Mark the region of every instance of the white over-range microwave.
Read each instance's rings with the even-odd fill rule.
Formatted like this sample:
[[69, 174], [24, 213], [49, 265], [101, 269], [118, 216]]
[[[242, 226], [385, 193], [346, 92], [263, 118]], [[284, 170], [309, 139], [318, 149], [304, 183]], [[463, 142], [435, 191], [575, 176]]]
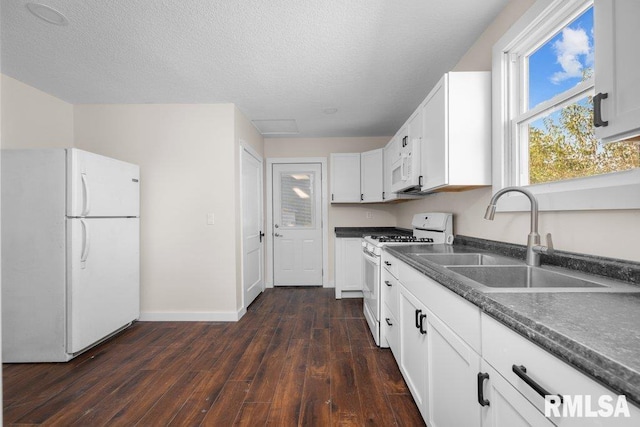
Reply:
[[400, 154], [391, 165], [391, 191], [396, 193], [417, 192], [421, 192], [422, 180], [420, 165], [420, 138], [414, 138], [409, 140], [408, 136], [404, 136], [400, 143]]

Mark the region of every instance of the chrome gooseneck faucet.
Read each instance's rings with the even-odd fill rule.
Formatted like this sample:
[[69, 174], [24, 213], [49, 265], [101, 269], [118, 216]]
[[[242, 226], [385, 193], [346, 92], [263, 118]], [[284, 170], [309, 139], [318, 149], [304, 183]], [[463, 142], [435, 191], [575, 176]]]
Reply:
[[520, 187], [505, 187], [495, 193], [491, 199], [486, 211], [484, 218], [488, 220], [493, 220], [496, 212], [496, 203], [501, 196], [508, 192], [518, 192], [523, 194], [529, 198], [531, 206], [531, 228], [527, 239], [526, 264], [530, 266], [540, 266], [540, 253], [553, 253], [553, 246], [551, 238], [551, 233], [547, 234], [547, 246], [540, 246], [540, 236], [538, 233], [538, 203], [534, 195], [529, 191]]

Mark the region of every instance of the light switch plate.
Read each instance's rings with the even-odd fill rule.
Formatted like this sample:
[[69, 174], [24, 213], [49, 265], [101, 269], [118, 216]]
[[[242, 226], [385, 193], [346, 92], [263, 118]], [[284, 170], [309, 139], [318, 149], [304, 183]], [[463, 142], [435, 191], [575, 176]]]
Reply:
[[208, 213], [207, 216], [207, 225], [214, 225], [214, 213]]

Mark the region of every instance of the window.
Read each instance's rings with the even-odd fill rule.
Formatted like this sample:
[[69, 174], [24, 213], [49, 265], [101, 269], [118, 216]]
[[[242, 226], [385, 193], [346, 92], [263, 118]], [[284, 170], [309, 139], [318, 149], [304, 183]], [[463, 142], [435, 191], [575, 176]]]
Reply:
[[[507, 33], [494, 47], [494, 136], [499, 149], [494, 151], [494, 190], [511, 185], [526, 186], [538, 196], [542, 210], [604, 209], [640, 207], [602, 199], [585, 197], [584, 190], [629, 184], [628, 180], [640, 182], [640, 142], [632, 140], [606, 144], [596, 140], [593, 123], [593, 110], [594, 80], [598, 71], [594, 63], [594, 15], [593, 0], [539, 0]], [[519, 210], [528, 208], [522, 197], [516, 196], [507, 210]], [[570, 196], [582, 192], [576, 197]]]

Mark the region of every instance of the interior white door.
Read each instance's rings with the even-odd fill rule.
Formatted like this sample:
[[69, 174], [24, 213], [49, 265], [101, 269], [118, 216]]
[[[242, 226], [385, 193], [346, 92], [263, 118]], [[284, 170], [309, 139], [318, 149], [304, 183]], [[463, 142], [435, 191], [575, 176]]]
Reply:
[[321, 164], [317, 163], [301, 164], [273, 164], [272, 179], [273, 208], [274, 286], [322, 286], [323, 267], [322, 228], [322, 196], [321, 192], [322, 174]]
[[264, 289], [263, 270], [263, 198], [262, 161], [243, 147], [241, 152], [242, 162], [242, 232], [243, 256], [242, 260], [243, 268], [243, 277], [244, 307], [246, 308]]
[[76, 353], [129, 323], [139, 317], [139, 218], [77, 218], [67, 220], [67, 308], [68, 312], [67, 337], [67, 353]]

